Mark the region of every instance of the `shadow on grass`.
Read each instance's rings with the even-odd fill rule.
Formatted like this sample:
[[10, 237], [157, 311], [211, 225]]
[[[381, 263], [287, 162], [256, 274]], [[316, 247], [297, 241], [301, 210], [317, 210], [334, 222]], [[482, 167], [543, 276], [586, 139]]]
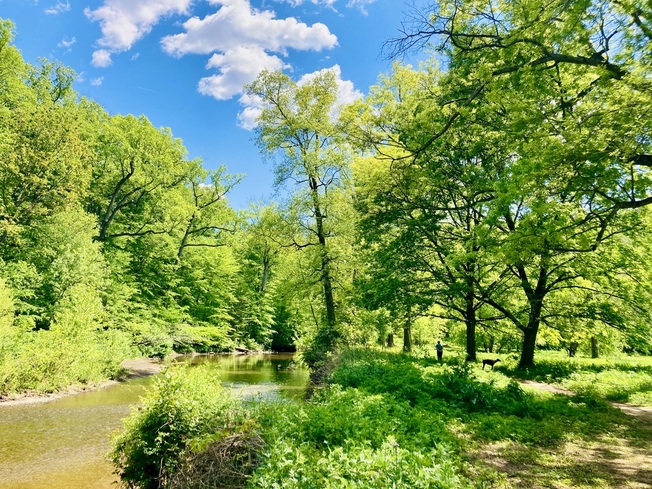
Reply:
[[[567, 396], [525, 391], [514, 381], [500, 387], [492, 380], [482, 381], [475, 377], [472, 366], [454, 360], [439, 362], [431, 358], [415, 358], [408, 355], [360, 350], [344, 352], [340, 363], [331, 376], [330, 382], [346, 388], [355, 388], [370, 395], [383, 395], [408, 403], [415, 416], [422, 417], [424, 413], [436, 414], [456, 441], [458, 451], [467, 454], [471, 462], [479, 462], [512, 478], [527, 481], [523, 487], [622, 487], [625, 480], [647, 485], [652, 483], [650, 471], [651, 464], [652, 430], [605, 402], [588, 395]], [[559, 363], [555, 367], [557, 379], [569, 374]], [[543, 365], [537, 375], [552, 371], [551, 365]]]

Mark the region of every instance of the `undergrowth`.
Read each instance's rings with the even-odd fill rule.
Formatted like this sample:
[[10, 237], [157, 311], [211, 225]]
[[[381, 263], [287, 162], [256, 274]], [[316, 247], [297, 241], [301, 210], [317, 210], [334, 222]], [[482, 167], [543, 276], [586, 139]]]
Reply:
[[[477, 366], [448, 358], [445, 362], [403, 354], [354, 349], [338, 354], [324, 386], [305, 402], [277, 401], [239, 401], [231, 399], [211, 376], [193, 374], [191, 369], [169, 371], [126, 424], [126, 431], [117, 438], [113, 454], [126, 488], [189, 488], [220, 487], [279, 488], [465, 488], [510, 487], [505, 474], [478, 458], [489, 445], [511, 447], [502, 455], [517, 454], [525, 470], [543, 460], [562, 460], [568, 443], [588, 443], [617, 435], [647, 443], [645, 436], [636, 433], [626, 416], [594, 395], [561, 396], [525, 390], [498, 369], [484, 372]], [[585, 487], [570, 463], [555, 473], [577, 487]], [[547, 476], [545, 471], [539, 477], [543, 481]]]

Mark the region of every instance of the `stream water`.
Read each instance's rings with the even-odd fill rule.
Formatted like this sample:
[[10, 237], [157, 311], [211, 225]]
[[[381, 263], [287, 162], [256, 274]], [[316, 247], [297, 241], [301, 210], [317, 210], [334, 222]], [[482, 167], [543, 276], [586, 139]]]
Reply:
[[[113, 469], [106, 456], [110, 448], [110, 435], [121, 428], [121, 420], [130, 413], [153, 378], [146, 377], [112, 385], [98, 390], [74, 395], [44, 403], [27, 405], [0, 406], [0, 489], [115, 489]], [[259, 354], [255, 355], [205, 355], [177, 358], [175, 362], [210, 364], [220, 371], [223, 384], [231, 387], [236, 394], [246, 396], [253, 395], [290, 397], [300, 399], [303, 395], [308, 379], [308, 372], [295, 366], [291, 354]]]

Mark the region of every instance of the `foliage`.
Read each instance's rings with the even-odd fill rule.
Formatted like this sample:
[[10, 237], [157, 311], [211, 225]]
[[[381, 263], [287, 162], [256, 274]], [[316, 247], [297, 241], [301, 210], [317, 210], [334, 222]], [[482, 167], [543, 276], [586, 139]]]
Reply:
[[211, 439], [229, 436], [244, 421], [244, 413], [239, 404], [220, 384], [214, 372], [202, 367], [190, 368], [177, 367], [169, 369], [159, 377], [153, 387], [142, 400], [142, 404], [125, 420], [124, 431], [114, 438], [111, 456], [125, 487], [147, 489], [164, 487], [180, 465], [183, 456], [193, 439], [211, 437]]
[[513, 364], [508, 360], [502, 368], [509, 374], [525, 378], [557, 385], [584, 396], [604, 400], [652, 406], [652, 360], [648, 357], [621, 355], [596, 359], [578, 356], [573, 358], [563, 357], [558, 352], [543, 352], [540, 359], [534, 368], [523, 371], [516, 371]]
[[275, 173], [279, 187], [291, 179], [298, 184], [292, 194], [289, 223], [294, 230], [286, 246], [292, 246], [299, 250], [305, 250], [310, 264], [310, 273], [322, 288], [321, 297], [326, 316], [318, 319], [319, 326], [309, 351], [305, 358], [308, 363], [314, 365], [323, 359], [324, 354], [334, 349], [336, 342], [341, 335], [337, 321], [335, 295], [336, 278], [334, 266], [337, 255], [330, 243], [332, 234], [337, 227], [337, 206], [333, 200], [338, 194], [337, 190], [346, 184], [348, 154], [341, 130], [338, 126], [339, 107], [337, 100], [337, 86], [334, 71], [324, 70], [297, 84], [283, 73], [264, 70], [258, 76], [256, 80], [244, 88], [247, 96], [260, 100], [262, 108], [256, 122], [257, 140], [263, 154], [276, 159]]
[[[628, 258], [635, 255], [643, 214], [639, 209], [652, 203], [648, 100], [649, 65], [643, 61], [651, 43], [650, 32], [640, 20], [640, 11], [616, 2], [582, 2], [569, 9], [565, 1], [535, 2], [527, 5], [467, 0], [429, 4], [422, 11], [416, 10], [404, 37], [388, 44], [400, 52], [428, 44], [437, 49], [437, 60], [447, 68], [441, 71], [433, 59], [416, 70], [399, 65], [372, 90], [368, 99], [352, 108], [353, 134], [368, 155], [357, 175], [364, 235], [373, 257], [391, 248], [399, 252], [388, 268], [410, 271], [411, 289], [442, 307], [433, 312], [467, 324], [467, 356], [475, 358], [475, 330], [477, 323], [506, 320], [522, 333], [520, 368], [532, 368], [539, 329], [548, 325], [567, 333], [591, 329], [595, 321], [611, 328], [635, 330], [650, 320], [643, 304], [649, 302], [649, 277], [637, 280], [642, 268]], [[372, 270], [376, 277], [393, 277], [378, 258]], [[379, 280], [378, 291], [404, 290], [388, 281]], [[619, 273], [624, 262], [633, 275]], [[612, 118], [613, 114], [627, 114], [627, 121]], [[643, 284], [637, 295], [631, 292]]]
[[[527, 390], [503, 373], [515, 371], [517, 358], [504, 358], [506, 366], [483, 372], [477, 364], [450, 359], [440, 362], [431, 358], [367, 349], [349, 349], [337, 355], [327, 384], [305, 402], [261, 401], [256, 399], [242, 404], [226, 397], [209, 372], [188, 368], [168, 371], [126, 424], [126, 433], [117, 437], [114, 453], [126, 487], [243, 487], [260, 488], [359, 487], [430, 487], [449, 488], [478, 487], [512, 487], [504, 477], [482, 461], [484, 452], [514, 461], [510, 470], [525, 465], [526, 473], [519, 473], [517, 479], [531, 480], [533, 468], [547, 460], [558, 465], [555, 475], [533, 475], [544, 486], [554, 477], [568, 478], [577, 487], [587, 487], [566, 460], [568, 447], [595, 443], [596, 439], [645, 442], [647, 434], [635, 432], [636, 422], [592, 395], [554, 395]], [[645, 374], [649, 361], [629, 362], [629, 369]], [[578, 370], [578, 359], [565, 359], [567, 374]], [[615, 476], [609, 477], [605, 487], [618, 487]], [[129, 462], [140, 479], [124, 470]], [[625, 370], [625, 362], [613, 362]]]

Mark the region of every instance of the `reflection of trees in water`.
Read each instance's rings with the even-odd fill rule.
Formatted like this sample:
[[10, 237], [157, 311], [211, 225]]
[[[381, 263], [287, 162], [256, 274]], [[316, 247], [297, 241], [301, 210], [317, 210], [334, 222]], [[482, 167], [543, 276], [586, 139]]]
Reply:
[[195, 355], [191, 357], [179, 358], [177, 362], [185, 361], [193, 365], [206, 364], [214, 365], [221, 373], [221, 378], [225, 383], [266, 384], [273, 384], [282, 389], [286, 387], [302, 388], [306, 385], [308, 377], [308, 371], [297, 362], [293, 353], [274, 354], [264, 353], [256, 353], [252, 354]]

